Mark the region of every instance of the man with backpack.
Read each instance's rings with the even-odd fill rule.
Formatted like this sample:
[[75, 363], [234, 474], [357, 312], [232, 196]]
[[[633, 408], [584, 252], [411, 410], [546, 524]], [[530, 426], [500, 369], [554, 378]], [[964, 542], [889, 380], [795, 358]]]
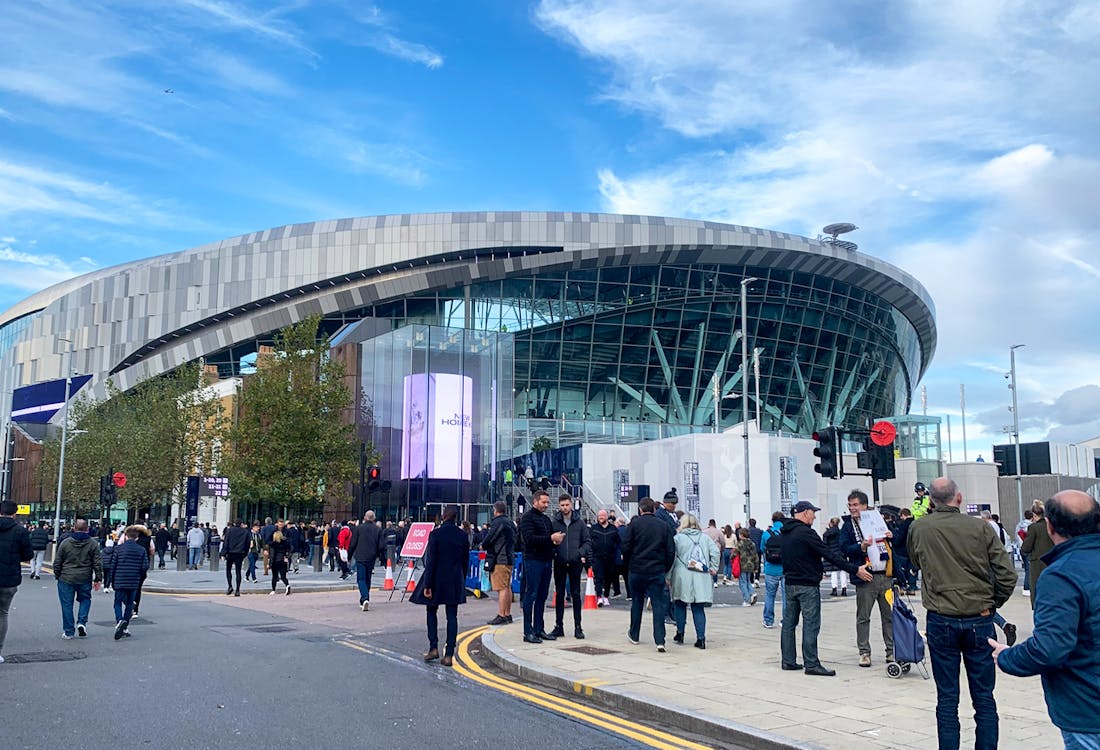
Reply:
[[780, 608], [785, 601], [785, 586], [783, 576], [781, 534], [784, 518], [782, 511], [775, 511], [772, 515], [772, 526], [762, 532], [760, 546], [765, 588], [763, 615], [763, 626], [769, 629], [774, 628], [775, 604], [777, 592], [780, 597]]

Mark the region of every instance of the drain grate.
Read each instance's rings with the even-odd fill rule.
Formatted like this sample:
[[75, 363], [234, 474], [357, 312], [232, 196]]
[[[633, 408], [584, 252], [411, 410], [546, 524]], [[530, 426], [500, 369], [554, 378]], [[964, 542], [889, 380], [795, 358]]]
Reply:
[[79, 660], [87, 658], [87, 654], [80, 651], [42, 651], [20, 654], [16, 654], [4, 655], [5, 662], [10, 663], [30, 663], [53, 662], [61, 662]]
[[263, 633], [273, 633], [290, 632], [295, 630], [294, 626], [282, 625], [264, 625], [262, 626], [255, 626], [243, 628], [244, 629], [252, 632]]
[[590, 646], [576, 646], [572, 647], [564, 648], [560, 650], [579, 653], [587, 655], [605, 655], [621, 653], [621, 652], [613, 650]]

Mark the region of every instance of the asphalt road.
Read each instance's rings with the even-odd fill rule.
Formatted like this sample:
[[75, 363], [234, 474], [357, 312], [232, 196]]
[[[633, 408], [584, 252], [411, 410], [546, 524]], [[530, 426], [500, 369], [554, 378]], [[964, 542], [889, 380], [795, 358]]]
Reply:
[[[0, 674], [0, 744], [7, 750], [71, 746], [86, 748], [136, 748], [169, 744], [194, 748], [254, 748], [267, 746], [452, 747], [625, 748], [639, 744], [471, 682], [449, 669], [423, 663], [419, 658], [426, 646], [422, 607], [383, 601], [377, 593], [370, 613], [360, 612], [355, 593], [232, 597], [145, 596], [141, 616], [131, 624], [132, 638], [114, 641], [110, 595], [94, 594], [88, 638], [61, 641], [60, 613], [53, 579], [24, 582], [14, 600]], [[473, 600], [461, 609], [463, 629], [479, 625], [494, 614], [495, 602]]]

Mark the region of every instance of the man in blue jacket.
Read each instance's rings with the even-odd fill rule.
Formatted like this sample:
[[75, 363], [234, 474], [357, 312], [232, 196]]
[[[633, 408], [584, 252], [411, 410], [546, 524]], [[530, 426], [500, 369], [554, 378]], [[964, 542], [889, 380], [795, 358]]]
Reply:
[[114, 609], [117, 622], [114, 635], [115, 641], [129, 636], [128, 625], [133, 612], [135, 596], [149, 565], [149, 557], [148, 550], [137, 543], [140, 532], [132, 526], [125, 530], [125, 542], [115, 550], [112, 562], [112, 576], [114, 592]]
[[1045, 524], [1055, 547], [1041, 559], [1048, 565], [1042, 574], [1042, 594], [1034, 601], [1034, 627], [1032, 636], [1013, 648], [989, 639], [995, 661], [1003, 672], [1017, 676], [1041, 675], [1048, 712], [1052, 721], [1062, 732], [1065, 748], [1091, 750], [1100, 747], [1100, 657], [1100, 571], [1100, 507], [1092, 497], [1076, 489], [1056, 493], [1045, 505]]
[[772, 516], [772, 526], [760, 534], [760, 555], [765, 585], [765, 596], [763, 612], [763, 626], [770, 629], [774, 627], [775, 604], [777, 592], [780, 598], [780, 608], [784, 607], [785, 597], [785, 588], [783, 574], [783, 567], [780, 554], [777, 561], [775, 552], [777, 545], [773, 542], [770, 552], [767, 546], [768, 540], [781, 534], [783, 523], [785, 519], [782, 511], [775, 511]]

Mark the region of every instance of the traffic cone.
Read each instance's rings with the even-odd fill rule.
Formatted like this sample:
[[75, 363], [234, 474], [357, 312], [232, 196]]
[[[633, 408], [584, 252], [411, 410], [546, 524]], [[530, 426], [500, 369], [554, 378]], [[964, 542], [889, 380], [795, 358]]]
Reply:
[[587, 580], [583, 605], [583, 609], [588, 610], [593, 610], [598, 609], [598, 603], [596, 595], [593, 572], [591, 567], [588, 568]]
[[414, 561], [410, 560], [408, 567], [408, 578], [405, 591], [408, 593], [412, 593], [416, 587], [415, 572]]
[[385, 576], [383, 588], [384, 591], [393, 591], [395, 587], [394, 583], [392, 565], [392, 561], [387, 558]]

